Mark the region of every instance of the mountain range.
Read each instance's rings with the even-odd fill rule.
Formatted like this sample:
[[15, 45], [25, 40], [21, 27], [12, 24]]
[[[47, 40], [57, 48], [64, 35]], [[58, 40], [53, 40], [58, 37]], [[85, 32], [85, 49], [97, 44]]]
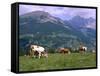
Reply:
[[76, 48], [80, 46], [80, 44], [81, 44], [88, 47], [90, 49], [95, 49], [96, 43], [96, 30], [95, 19], [91, 18], [93, 17], [88, 18], [84, 18], [79, 16], [78, 15], [73, 17], [72, 19], [68, 20], [63, 20], [57, 17], [52, 16], [52, 15], [47, 12], [41, 11], [35, 11], [28, 13], [20, 16], [19, 19], [19, 28], [20, 32], [19, 30], [20, 38], [20, 45], [21, 47], [25, 47], [29, 42], [40, 45], [44, 46], [48, 48], [52, 48], [67, 47]]

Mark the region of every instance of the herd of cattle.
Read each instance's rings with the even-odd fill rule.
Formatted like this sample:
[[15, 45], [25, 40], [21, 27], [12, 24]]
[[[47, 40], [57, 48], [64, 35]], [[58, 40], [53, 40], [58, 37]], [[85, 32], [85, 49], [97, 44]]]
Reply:
[[[48, 55], [48, 54], [44, 47], [36, 45], [30, 45], [29, 55], [27, 56], [34, 57], [39, 57], [37, 58], [46, 57], [47, 59]], [[59, 48], [58, 51], [58, 53], [67, 54], [71, 54], [71, 50], [68, 48]], [[83, 46], [81, 46], [77, 49], [80, 51], [78, 52], [82, 54], [85, 53], [87, 51], [87, 47]], [[25, 54], [25, 56], [26, 56], [26, 55]]]

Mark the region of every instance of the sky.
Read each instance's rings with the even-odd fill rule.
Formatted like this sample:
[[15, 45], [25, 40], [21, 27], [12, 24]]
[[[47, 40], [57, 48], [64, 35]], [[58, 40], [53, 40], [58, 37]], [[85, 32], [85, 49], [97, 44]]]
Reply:
[[81, 16], [82, 17], [87, 18], [91, 17], [95, 19], [96, 19], [95, 15], [96, 17], [96, 10], [92, 8], [93, 9], [87, 8], [78, 8], [66, 7], [52, 6], [46, 6], [32, 5], [19, 5], [19, 15], [21, 15], [34, 11], [40, 11], [38, 10], [43, 11], [50, 13], [52, 16], [58, 17], [64, 20], [68, 20], [77, 15]]

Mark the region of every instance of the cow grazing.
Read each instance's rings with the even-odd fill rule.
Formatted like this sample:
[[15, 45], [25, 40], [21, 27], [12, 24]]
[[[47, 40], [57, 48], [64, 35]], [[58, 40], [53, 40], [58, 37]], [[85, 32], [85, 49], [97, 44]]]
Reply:
[[59, 53], [66, 54], [70, 54], [70, 52], [71, 54], [70, 49], [66, 48], [60, 48], [59, 51]]
[[44, 48], [40, 46], [36, 45], [30, 45], [30, 56], [39, 57], [37, 58], [44, 57], [48, 57], [48, 54], [46, 53]]

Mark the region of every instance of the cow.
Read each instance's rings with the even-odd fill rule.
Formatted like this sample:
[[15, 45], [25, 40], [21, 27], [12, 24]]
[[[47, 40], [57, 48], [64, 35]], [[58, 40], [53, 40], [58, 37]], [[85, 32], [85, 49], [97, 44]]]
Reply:
[[96, 53], [96, 51], [94, 50], [92, 50], [92, 53]]
[[60, 48], [59, 51], [59, 53], [66, 54], [70, 54], [71, 53], [69, 48]]
[[84, 53], [87, 51], [87, 47], [83, 46], [80, 46], [79, 49], [79, 53], [83, 54]]
[[44, 47], [36, 45], [30, 45], [30, 56], [33, 57], [31, 56], [38, 57], [40, 60], [40, 57], [46, 57], [47, 59], [48, 56], [47, 51], [46, 53]]

